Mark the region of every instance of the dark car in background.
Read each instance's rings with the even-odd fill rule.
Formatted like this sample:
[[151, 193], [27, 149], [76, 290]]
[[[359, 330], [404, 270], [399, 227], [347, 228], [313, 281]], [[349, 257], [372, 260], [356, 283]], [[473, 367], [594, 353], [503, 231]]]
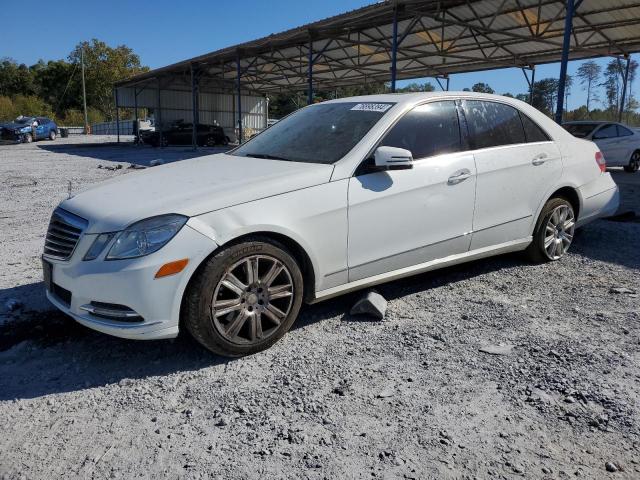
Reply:
[[[192, 145], [193, 124], [180, 121], [175, 121], [168, 129], [162, 130], [162, 140], [158, 130], [140, 130], [140, 136], [142, 142], [153, 146], [184, 145]], [[217, 125], [197, 124], [196, 131], [197, 135], [196, 142], [198, 146], [204, 146], [227, 145], [230, 139], [225, 135], [223, 128]]]
[[30, 117], [20, 116], [15, 121], [8, 123], [0, 124], [0, 140], [4, 141], [24, 143], [29, 143], [33, 141], [45, 139], [54, 140], [57, 138], [58, 128], [54, 121], [45, 117]]

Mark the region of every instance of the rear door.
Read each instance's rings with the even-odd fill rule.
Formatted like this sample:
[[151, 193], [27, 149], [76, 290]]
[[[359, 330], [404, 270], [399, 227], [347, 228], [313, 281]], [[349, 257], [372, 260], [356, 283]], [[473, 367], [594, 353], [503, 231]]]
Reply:
[[596, 143], [603, 154], [606, 162], [610, 165], [620, 165], [622, 150], [619, 140], [617, 126], [614, 124], [605, 124], [593, 133], [592, 139]]
[[523, 239], [530, 235], [535, 213], [541, 203], [549, 193], [549, 189], [561, 174], [562, 166], [560, 151], [544, 130], [529, 118], [508, 104], [481, 100], [465, 100], [463, 104], [477, 169], [476, 206], [473, 223], [471, 250], [497, 245], [511, 241]]
[[473, 217], [475, 190], [475, 165], [473, 156], [466, 151], [466, 139], [461, 136], [457, 108], [454, 101], [440, 101], [418, 106], [401, 118], [383, 138], [379, 145], [398, 147], [410, 150], [415, 158], [413, 168], [405, 170], [373, 171], [367, 169], [367, 160], [349, 181], [349, 235], [348, 242], [349, 282], [468, 251]]

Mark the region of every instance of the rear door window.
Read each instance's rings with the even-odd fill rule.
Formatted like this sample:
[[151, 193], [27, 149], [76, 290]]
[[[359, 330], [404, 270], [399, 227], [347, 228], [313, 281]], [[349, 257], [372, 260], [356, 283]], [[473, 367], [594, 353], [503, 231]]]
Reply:
[[612, 124], [608, 124], [596, 131], [593, 137], [595, 139], [601, 139], [614, 138], [618, 136], [616, 125]]
[[454, 101], [440, 101], [419, 105], [406, 114], [394, 125], [381, 142], [379, 146], [388, 146], [406, 149], [412, 152], [414, 159], [419, 159], [442, 154], [461, 151], [461, 136], [456, 106]]
[[472, 100], [465, 100], [463, 104], [470, 135], [470, 141], [472, 148], [477, 149], [487, 148], [513, 144], [525, 143], [526, 139], [522, 123], [518, 110], [508, 105], [495, 102]]
[[520, 111], [520, 115], [524, 129], [525, 133], [526, 140], [528, 143], [549, 141], [550, 139], [546, 133], [532, 120], [526, 115], [521, 112]]

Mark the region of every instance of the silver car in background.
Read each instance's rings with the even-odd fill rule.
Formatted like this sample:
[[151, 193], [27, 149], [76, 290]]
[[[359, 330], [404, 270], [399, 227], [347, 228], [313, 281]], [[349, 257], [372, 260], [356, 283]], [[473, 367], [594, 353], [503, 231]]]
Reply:
[[616, 122], [596, 121], [576, 121], [563, 123], [564, 128], [576, 137], [581, 138], [595, 142], [604, 156], [608, 167], [615, 166], [622, 166], [626, 172], [633, 173], [637, 171], [640, 167], [640, 131]]

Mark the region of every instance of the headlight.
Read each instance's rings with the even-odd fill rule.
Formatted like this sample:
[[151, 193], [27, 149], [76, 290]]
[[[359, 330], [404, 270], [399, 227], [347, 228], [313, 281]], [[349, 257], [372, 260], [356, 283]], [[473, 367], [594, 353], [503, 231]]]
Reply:
[[134, 223], [118, 234], [116, 239], [106, 257], [107, 260], [126, 259], [139, 257], [147, 255], [157, 251], [169, 242], [179, 231], [189, 218], [185, 216], [176, 214], [169, 214], [150, 218]]

